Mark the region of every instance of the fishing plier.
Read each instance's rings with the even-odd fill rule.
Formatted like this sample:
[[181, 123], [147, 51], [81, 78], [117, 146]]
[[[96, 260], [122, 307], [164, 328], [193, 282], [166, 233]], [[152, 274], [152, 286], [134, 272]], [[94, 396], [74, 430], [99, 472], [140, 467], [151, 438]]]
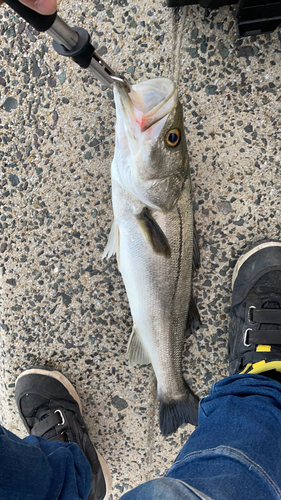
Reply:
[[85, 29], [77, 27], [72, 28], [64, 21], [59, 16], [56, 12], [50, 15], [43, 15], [36, 12], [22, 4], [17, 0], [4, 0], [8, 5], [39, 32], [46, 32], [53, 38], [53, 47], [60, 55], [70, 57], [83, 68], [87, 68], [101, 83], [107, 86], [112, 87], [115, 82], [124, 85], [125, 89], [130, 93], [130, 85], [125, 77], [116, 74], [95, 51], [89, 34]]

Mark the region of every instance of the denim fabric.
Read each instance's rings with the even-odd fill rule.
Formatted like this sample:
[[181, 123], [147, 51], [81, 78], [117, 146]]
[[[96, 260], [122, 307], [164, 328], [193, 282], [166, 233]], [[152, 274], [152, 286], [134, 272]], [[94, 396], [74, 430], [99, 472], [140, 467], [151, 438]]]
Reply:
[[190, 500], [213, 500], [206, 496], [201, 496], [200, 491], [198, 494], [182, 481], [169, 477], [164, 477], [162, 478], [152, 480], [137, 487], [122, 496], [120, 500]]
[[[148, 482], [134, 489], [122, 496], [122, 500], [143, 500], [160, 499], [156, 491], [162, 491], [162, 498], [169, 500], [190, 500], [208, 496], [214, 500], [274, 500], [281, 499], [281, 383], [261, 375], [236, 375], [225, 379], [213, 385], [209, 396], [200, 402], [199, 413], [199, 425], [187, 441], [165, 478]], [[182, 490], [181, 496], [177, 496], [178, 480], [202, 492], [201, 496]], [[166, 478], [170, 479], [168, 494], [163, 494]], [[175, 485], [175, 495], [171, 489], [173, 480]]]
[[62, 443], [58, 441], [51, 442], [41, 438], [30, 436], [22, 440], [4, 428], [0, 427], [0, 500], [84, 500], [88, 498], [91, 486], [91, 468], [84, 454], [75, 443]]
[[[196, 500], [209, 498], [215, 500], [281, 500], [281, 383], [261, 375], [242, 375], [229, 377], [213, 385], [209, 396], [200, 402], [199, 413], [199, 425], [188, 440], [165, 477], [153, 480], [141, 485], [122, 496], [122, 500]], [[0, 427], [0, 500], [87, 500], [91, 485], [91, 471], [87, 459], [76, 444], [70, 443], [51, 442], [31, 436], [22, 440]]]

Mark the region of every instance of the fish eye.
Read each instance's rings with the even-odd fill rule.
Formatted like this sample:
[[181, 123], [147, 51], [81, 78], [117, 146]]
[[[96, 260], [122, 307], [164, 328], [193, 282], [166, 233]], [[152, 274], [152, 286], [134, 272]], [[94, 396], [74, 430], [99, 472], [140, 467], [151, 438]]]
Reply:
[[166, 145], [171, 147], [175, 147], [179, 144], [181, 137], [180, 131], [177, 129], [172, 129], [168, 131], [165, 137], [165, 141]]

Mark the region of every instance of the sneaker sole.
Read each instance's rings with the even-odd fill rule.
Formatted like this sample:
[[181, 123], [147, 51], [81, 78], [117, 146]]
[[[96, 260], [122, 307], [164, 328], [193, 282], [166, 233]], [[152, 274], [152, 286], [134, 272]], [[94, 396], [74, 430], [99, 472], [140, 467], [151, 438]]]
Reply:
[[[82, 406], [81, 401], [74, 387], [68, 379], [61, 373], [53, 369], [48, 367], [45, 368], [41, 367], [36, 368], [31, 368], [26, 370], [17, 378], [16, 383], [17, 383], [19, 379], [26, 375], [34, 374], [48, 376], [52, 377], [59, 381], [67, 390], [74, 400], [78, 403], [81, 414], [82, 416]], [[106, 494], [103, 500], [107, 500], [110, 494], [112, 487], [112, 478], [109, 467], [104, 459], [95, 447], [102, 470], [105, 481], [106, 487]]]
[[241, 255], [236, 264], [233, 272], [232, 283], [232, 289], [233, 291], [235, 281], [237, 277], [239, 271], [242, 266], [246, 261], [250, 257], [257, 252], [263, 249], [268, 247], [272, 247], [276, 246], [277, 247], [281, 247], [281, 242], [273, 241], [268, 241], [261, 243], [257, 243], [252, 249], [245, 253], [245, 254]]
[[110, 470], [105, 460], [95, 447], [95, 449], [102, 469], [102, 470], [106, 486], [106, 492], [105, 496], [103, 500], [107, 500], [110, 495], [112, 488], [112, 478]]

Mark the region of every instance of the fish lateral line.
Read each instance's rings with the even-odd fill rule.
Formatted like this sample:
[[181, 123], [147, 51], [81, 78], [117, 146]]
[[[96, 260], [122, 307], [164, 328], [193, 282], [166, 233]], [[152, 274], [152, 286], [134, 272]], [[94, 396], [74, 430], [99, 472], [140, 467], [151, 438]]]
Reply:
[[147, 242], [151, 247], [154, 253], [164, 256], [166, 258], [171, 258], [171, 249], [167, 238], [163, 231], [152, 215], [148, 208], [149, 207], [144, 207], [140, 213], [134, 215], [142, 231], [144, 237]]

